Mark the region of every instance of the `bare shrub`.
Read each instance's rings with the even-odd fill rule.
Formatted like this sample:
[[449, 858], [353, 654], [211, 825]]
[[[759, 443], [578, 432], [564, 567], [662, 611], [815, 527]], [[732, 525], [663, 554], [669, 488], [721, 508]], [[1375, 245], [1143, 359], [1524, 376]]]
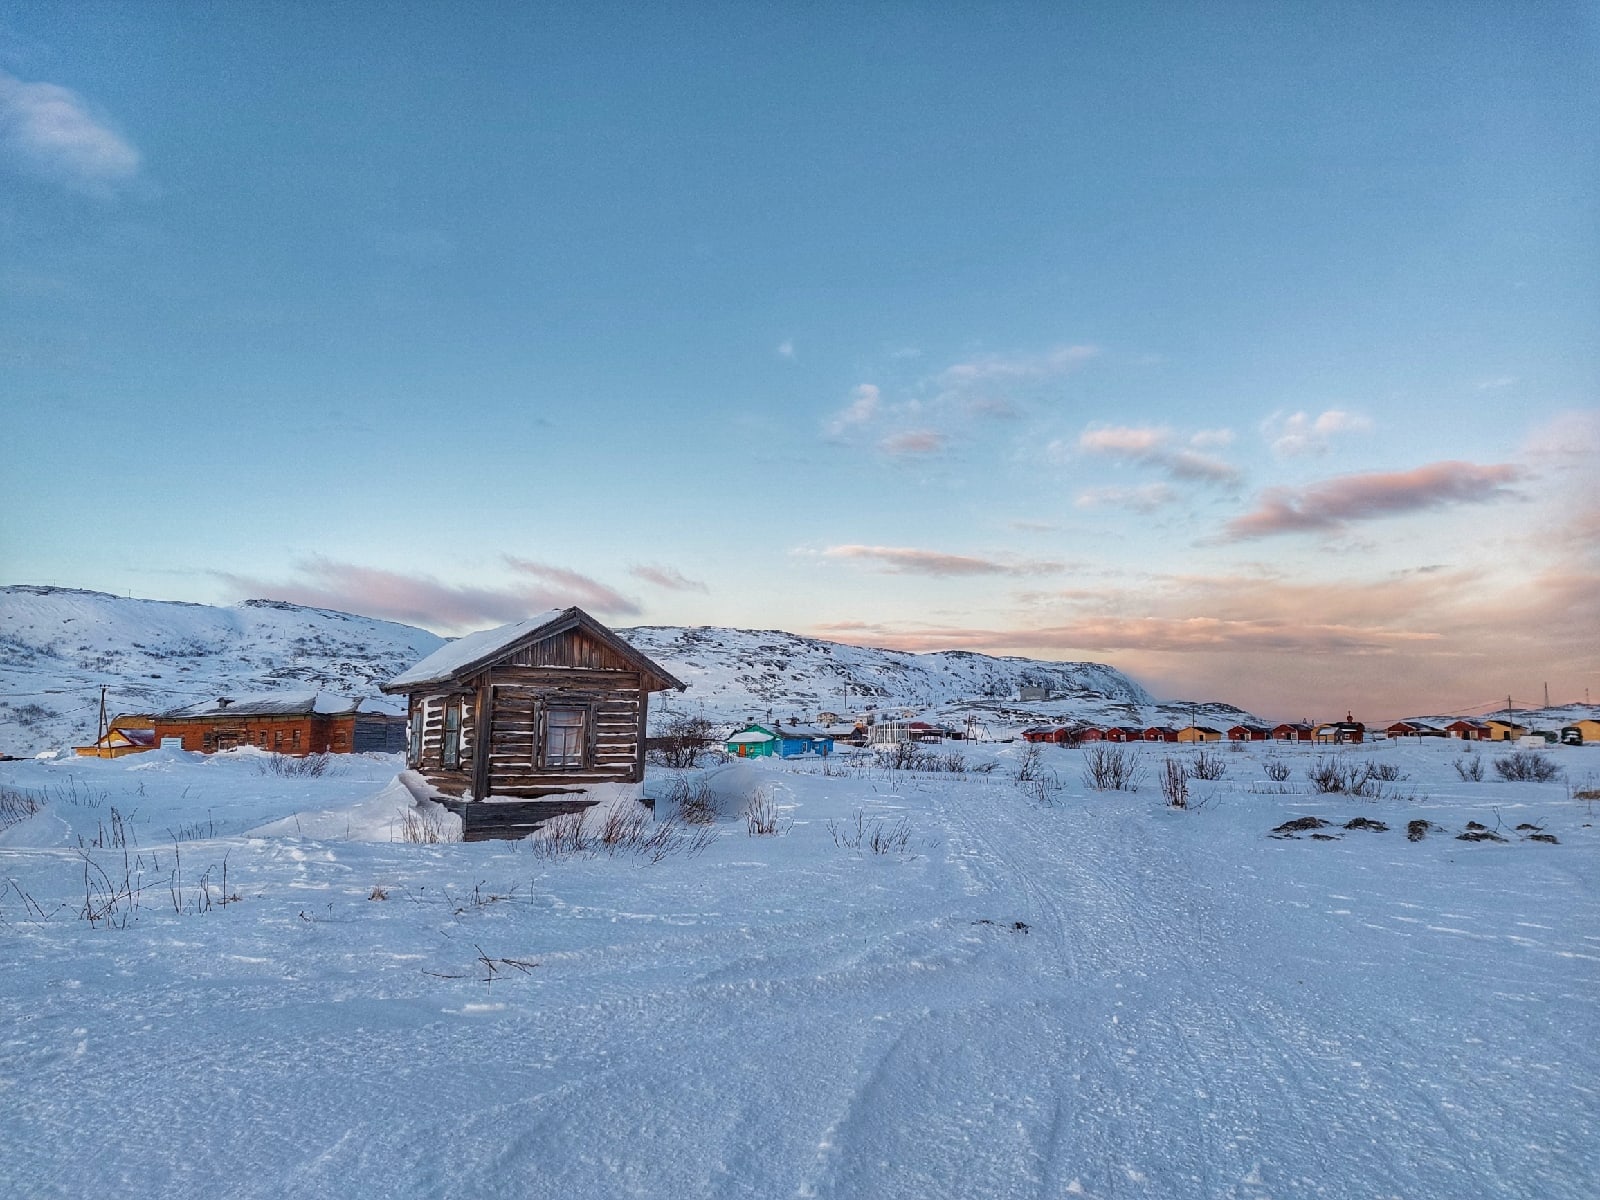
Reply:
[[713, 729], [712, 722], [704, 716], [681, 712], [671, 712], [662, 715], [647, 755], [648, 761], [671, 768], [692, 768], [698, 765], [711, 746]]
[[748, 836], [767, 836], [778, 833], [778, 819], [776, 806], [771, 792], [765, 788], [757, 788], [750, 797], [746, 806], [745, 813]]
[[640, 814], [612, 810], [602, 822], [597, 832], [587, 828], [582, 813], [566, 814], [544, 822], [528, 840], [529, 851], [537, 858], [556, 862], [567, 858], [628, 855], [653, 864], [681, 852], [693, 857], [702, 852], [716, 840], [716, 831], [704, 825], [688, 825], [680, 819], [669, 818], [651, 823]]
[[599, 836], [602, 845], [608, 847], [620, 845], [640, 836], [645, 820], [643, 814], [636, 811], [631, 812], [621, 807], [617, 807], [605, 812]]
[[1123, 746], [1098, 743], [1085, 747], [1083, 779], [1086, 784], [1098, 792], [1110, 790], [1136, 792], [1144, 774], [1143, 756]]
[[295, 778], [316, 778], [332, 773], [333, 756], [326, 753], [311, 754], [299, 756], [270, 753], [256, 760], [256, 770], [258, 774]]
[[1313, 765], [1307, 769], [1307, 777], [1316, 792], [1331, 794], [1353, 794], [1360, 771], [1357, 766], [1341, 755], [1330, 758], [1319, 756]]
[[1290, 764], [1280, 759], [1274, 758], [1268, 758], [1264, 764], [1264, 771], [1269, 780], [1280, 783], [1288, 780], [1291, 774]]
[[406, 810], [400, 816], [399, 841], [418, 844], [434, 844], [461, 841], [461, 832], [445, 811], [434, 806], [427, 809], [414, 808]]
[[40, 812], [43, 807], [42, 799], [35, 793], [0, 784], [0, 829], [17, 824]]
[[1454, 760], [1453, 765], [1456, 772], [1461, 780], [1474, 782], [1481, 781], [1484, 776], [1483, 760], [1480, 756], [1470, 754], [1465, 757]]
[[1496, 757], [1493, 764], [1498, 775], [1506, 781], [1539, 782], [1549, 782], [1560, 777], [1561, 768], [1545, 754], [1538, 751], [1528, 750], [1519, 750], [1504, 756]]
[[1319, 757], [1307, 773], [1315, 790], [1321, 793], [1344, 794], [1374, 800], [1419, 799], [1416, 793], [1400, 794], [1396, 789], [1385, 787], [1384, 783], [1405, 778], [1393, 764], [1372, 762], [1356, 763], [1340, 754], [1329, 758]]
[[678, 777], [671, 782], [667, 798], [676, 808], [679, 819], [691, 825], [710, 825], [716, 821], [718, 814], [716, 801], [709, 782], [703, 778], [691, 780], [685, 777]]
[[874, 752], [874, 766], [885, 770], [934, 771], [940, 770], [940, 759], [938, 755], [921, 747], [917, 742], [904, 740], [889, 746], [879, 747]]
[[1182, 762], [1172, 757], [1166, 757], [1163, 761], [1163, 765], [1159, 780], [1163, 795], [1169, 807], [1184, 808], [1188, 807], [1188, 770]]
[[1037, 743], [1027, 743], [1019, 759], [1015, 777], [1018, 783], [1027, 783], [1040, 779], [1044, 772], [1042, 747]]
[[842, 849], [865, 850], [877, 854], [905, 853], [908, 849], [911, 829], [910, 821], [903, 815], [890, 822], [880, 818], [874, 821], [870, 830], [863, 811], [857, 810], [851, 823], [845, 826], [831, 819], [826, 823], [836, 846]]
[[[1188, 776], [1198, 780], [1213, 781], [1222, 779], [1226, 775], [1227, 769], [1226, 761], [1218, 753], [1202, 749], [1192, 757], [1188, 766]], [[1243, 743], [1234, 743], [1235, 746]]]
[[963, 753], [956, 751], [945, 752], [940, 761], [940, 768], [944, 771], [950, 773], [964, 773], [966, 769], [965, 759]]

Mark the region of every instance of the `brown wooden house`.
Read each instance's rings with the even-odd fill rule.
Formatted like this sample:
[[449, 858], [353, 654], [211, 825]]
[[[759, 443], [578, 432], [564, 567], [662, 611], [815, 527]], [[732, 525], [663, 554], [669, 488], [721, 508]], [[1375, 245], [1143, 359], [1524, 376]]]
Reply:
[[573, 606], [457, 639], [382, 686], [384, 692], [408, 696], [409, 730], [408, 763], [442, 794], [463, 799], [535, 799], [564, 795], [574, 802], [568, 809], [585, 807], [581, 794], [590, 785], [640, 782], [643, 778], [649, 694], [687, 686], [582, 610]]
[[1230, 728], [1227, 732], [1227, 738], [1231, 741], [1261, 741], [1268, 740], [1271, 736], [1271, 731], [1264, 727], [1245, 724], [1239, 724]]
[[[397, 752], [405, 746], [405, 720], [397, 714], [373, 710], [370, 701], [316, 692], [228, 696], [147, 718], [155, 747], [167, 739], [180, 739], [183, 750], [210, 753], [249, 746], [264, 751], [298, 756], [327, 753]], [[112, 726], [125, 729], [130, 718], [118, 718]]]
[[1294, 742], [1308, 742], [1313, 740], [1314, 730], [1313, 725], [1302, 723], [1281, 723], [1273, 728], [1271, 732], [1274, 740]]
[[1145, 742], [1176, 742], [1178, 738], [1178, 732], [1176, 728], [1168, 727], [1151, 727], [1144, 730], [1142, 737]]

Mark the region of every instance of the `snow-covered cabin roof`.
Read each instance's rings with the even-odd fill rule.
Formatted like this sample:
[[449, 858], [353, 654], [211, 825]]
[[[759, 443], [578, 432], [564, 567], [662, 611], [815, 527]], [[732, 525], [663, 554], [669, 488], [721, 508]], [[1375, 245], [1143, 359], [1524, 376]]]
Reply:
[[246, 694], [230, 698], [226, 696], [171, 710], [161, 715], [166, 718], [198, 717], [296, 715], [347, 715], [359, 712], [375, 712], [392, 715], [391, 706], [381, 699], [350, 697], [316, 691], [301, 692], [277, 692]]
[[579, 627], [660, 685], [648, 690], [685, 689], [685, 685], [579, 607], [553, 609], [539, 615], [491, 629], [474, 632], [448, 643], [381, 686], [384, 693], [407, 692], [438, 683], [457, 682], [527, 646]]
[[726, 739], [726, 744], [758, 744], [777, 740], [775, 735], [758, 730], [746, 730], [735, 734]]

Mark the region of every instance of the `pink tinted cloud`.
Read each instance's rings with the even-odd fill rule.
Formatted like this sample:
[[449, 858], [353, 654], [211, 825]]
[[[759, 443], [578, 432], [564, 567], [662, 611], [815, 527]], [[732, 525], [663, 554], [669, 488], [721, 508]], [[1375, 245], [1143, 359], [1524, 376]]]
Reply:
[[1453, 505], [1490, 502], [1514, 494], [1505, 486], [1521, 478], [1524, 472], [1512, 464], [1481, 465], [1458, 461], [1443, 461], [1400, 472], [1372, 473], [1336, 477], [1301, 488], [1271, 488], [1263, 492], [1254, 510], [1228, 523], [1228, 540], [1243, 540], [1297, 532], [1339, 530], [1352, 521], [1367, 520]]
[[890, 572], [947, 577], [990, 575], [1020, 575], [1043, 574], [1062, 569], [1062, 563], [1038, 560], [1014, 562], [951, 554], [917, 548], [877, 546], [850, 544], [830, 547], [822, 551], [823, 557], [862, 560], [878, 563]]
[[631, 615], [639, 612], [637, 606], [609, 588], [577, 573], [522, 560], [507, 559], [515, 569], [540, 581], [534, 584], [496, 587], [450, 585], [426, 575], [410, 575], [318, 557], [297, 564], [297, 578], [278, 582], [225, 573], [217, 573], [230, 588], [244, 596], [269, 598], [415, 624], [454, 633], [518, 620], [554, 607], [576, 604], [599, 612]]
[[689, 579], [676, 569], [667, 566], [637, 565], [629, 568], [629, 574], [642, 581], [667, 590], [705, 593], [710, 591], [705, 583]]
[[[1082, 451], [1156, 467], [1176, 479], [1225, 486], [1235, 484], [1239, 478], [1239, 471], [1226, 461], [1193, 449], [1174, 445], [1174, 433], [1170, 428], [1149, 426], [1102, 426], [1087, 428], [1078, 438], [1078, 448]], [[1225, 444], [1232, 438], [1227, 430], [1205, 430], [1190, 440], [1194, 446], [1213, 446]]]
[[945, 447], [949, 440], [946, 434], [931, 430], [922, 429], [903, 431], [886, 437], [879, 443], [879, 447], [883, 452], [896, 457], [918, 456], [937, 453]]

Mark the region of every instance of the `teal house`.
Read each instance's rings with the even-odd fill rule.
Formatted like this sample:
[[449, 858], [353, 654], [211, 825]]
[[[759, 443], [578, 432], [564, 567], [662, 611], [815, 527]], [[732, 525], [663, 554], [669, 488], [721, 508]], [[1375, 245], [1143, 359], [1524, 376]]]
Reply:
[[779, 739], [775, 732], [760, 725], [750, 724], [735, 732], [726, 740], [724, 748], [729, 755], [744, 758], [773, 756], [779, 752]]

